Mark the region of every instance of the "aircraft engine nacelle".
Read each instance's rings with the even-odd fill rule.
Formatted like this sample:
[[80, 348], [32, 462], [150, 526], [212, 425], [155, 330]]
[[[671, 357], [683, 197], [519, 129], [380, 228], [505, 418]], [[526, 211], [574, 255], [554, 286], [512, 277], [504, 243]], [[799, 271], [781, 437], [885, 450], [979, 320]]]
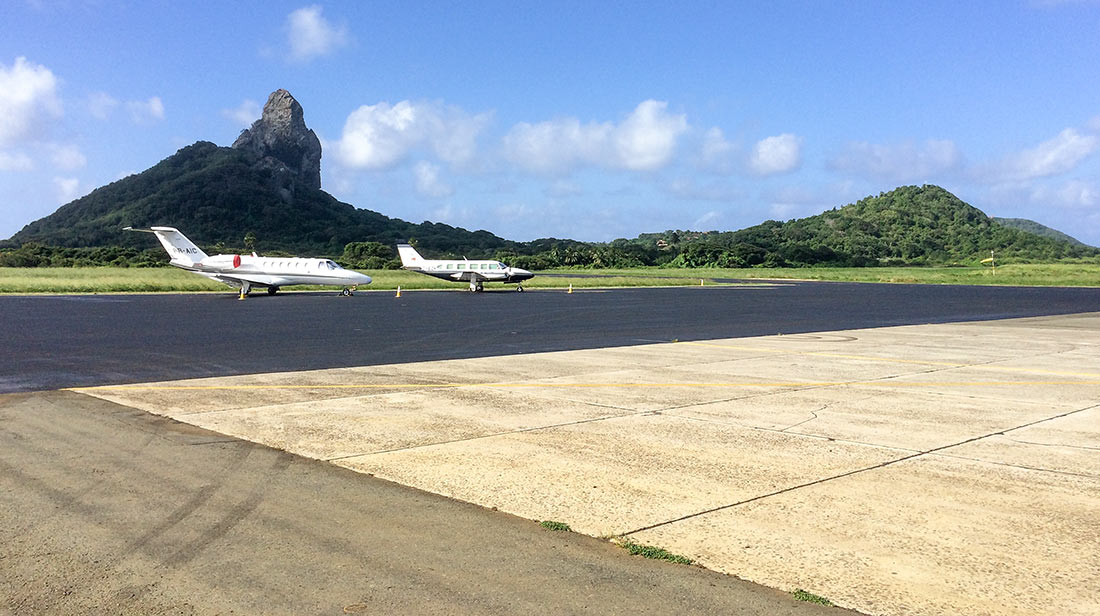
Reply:
[[239, 255], [215, 255], [202, 260], [199, 265], [204, 269], [219, 270], [223, 270], [234, 269], [240, 267], [242, 263], [242, 257]]

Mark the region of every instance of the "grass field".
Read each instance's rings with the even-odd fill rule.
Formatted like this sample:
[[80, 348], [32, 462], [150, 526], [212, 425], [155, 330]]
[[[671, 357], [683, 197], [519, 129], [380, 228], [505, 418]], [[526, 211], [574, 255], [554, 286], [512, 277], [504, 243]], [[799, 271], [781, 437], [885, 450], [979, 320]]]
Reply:
[[[130, 293], [153, 292], [234, 292], [230, 287], [172, 267], [156, 268], [128, 268], [95, 267], [91, 268], [0, 268], [0, 293]], [[561, 276], [559, 272], [552, 276], [537, 277], [524, 284], [528, 288], [567, 288], [571, 285], [576, 288], [698, 285], [700, 278], [674, 270], [655, 270], [641, 273], [591, 277], [591, 272], [577, 272], [580, 276]], [[468, 288], [466, 283], [453, 283], [417, 273], [400, 270], [360, 270], [373, 278], [372, 284], [360, 290], [394, 290], [399, 286], [404, 290], [429, 289], [463, 290]], [[295, 286], [288, 290], [334, 289], [332, 287]], [[487, 283], [486, 290], [514, 287]]]
[[858, 282], [988, 285], [1031, 286], [1100, 286], [1100, 263], [1054, 263], [1050, 264], [1009, 264], [997, 267], [995, 275], [990, 267], [877, 267], [863, 268], [757, 268], [735, 269], [663, 269], [593, 270], [608, 275], [639, 276], [661, 276], [667, 273], [693, 278], [697, 282], [701, 278], [712, 280], [732, 279], [737, 280], [778, 279]]
[[[651, 268], [624, 270], [554, 270], [524, 283], [527, 288], [576, 288], [698, 285], [702, 279], [709, 285], [721, 280], [763, 281], [769, 279], [787, 279], [900, 283], [1054, 286], [1100, 286], [1100, 264], [1059, 263], [1055, 264], [1011, 264], [998, 267], [995, 276], [989, 267], [864, 268], [732, 269], [667, 269]], [[97, 268], [0, 268], [0, 293], [123, 293], [146, 292], [232, 292], [229, 287], [174, 268]], [[466, 286], [403, 270], [363, 270], [374, 279], [367, 289], [376, 290], [453, 289], [462, 291]], [[485, 289], [506, 287], [489, 283]], [[296, 290], [323, 287], [291, 287]]]

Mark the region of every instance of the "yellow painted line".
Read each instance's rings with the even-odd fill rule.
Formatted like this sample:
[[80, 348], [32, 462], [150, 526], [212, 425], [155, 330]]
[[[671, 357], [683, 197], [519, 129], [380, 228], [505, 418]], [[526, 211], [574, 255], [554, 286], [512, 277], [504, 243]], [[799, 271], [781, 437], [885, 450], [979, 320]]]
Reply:
[[684, 344], [722, 348], [753, 352], [835, 358], [888, 363], [909, 364], [946, 367], [953, 368], [969, 368], [973, 369], [1015, 373], [1040, 374], [1055, 376], [1067, 376], [1087, 378], [1100, 378], [1100, 373], [1086, 373], [1072, 372], [980, 364], [970, 364], [954, 362], [943, 362], [927, 360], [913, 360], [907, 359], [808, 351], [802, 351], [787, 349], [777, 349], [692, 341], [684, 341], [677, 344]]
[[81, 387], [66, 388], [65, 391], [81, 392], [114, 391], [155, 391], [276, 390], [339, 390], [362, 389], [421, 389], [474, 388], [542, 388], [558, 389], [585, 388], [745, 388], [759, 387], [768, 388], [859, 386], [882, 387], [952, 387], [1088, 386], [1100, 385], [1100, 380], [1088, 381], [819, 381], [797, 382], [700, 382], [678, 383], [449, 383], [427, 384], [260, 384], [225, 385], [159, 385], [155, 384]]

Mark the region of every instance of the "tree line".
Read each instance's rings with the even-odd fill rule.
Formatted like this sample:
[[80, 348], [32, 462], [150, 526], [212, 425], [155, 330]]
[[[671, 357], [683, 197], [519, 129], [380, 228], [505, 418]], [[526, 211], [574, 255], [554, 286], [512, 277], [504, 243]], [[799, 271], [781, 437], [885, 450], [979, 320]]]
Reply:
[[[749, 228], [727, 232], [664, 231], [599, 244], [550, 238], [524, 242], [505, 241], [485, 232], [453, 234], [453, 228], [427, 222], [401, 229], [414, 237], [401, 238], [418, 245], [427, 256], [444, 259], [493, 258], [524, 269], [669, 267], [674, 268], [837, 267], [911, 266], [979, 263], [993, 251], [998, 258], [1024, 262], [1046, 262], [1100, 257], [1099, 249], [1002, 225], [938, 186], [905, 186], [816, 216], [782, 222], [771, 220]], [[15, 267], [102, 265], [144, 267], [167, 264], [168, 257], [159, 247], [142, 249], [126, 246], [87, 248], [58, 247], [28, 241], [19, 246], [0, 248], [0, 266]], [[343, 251], [321, 250], [304, 255], [332, 257], [346, 267], [365, 269], [400, 268], [393, 238], [386, 241], [352, 241], [342, 244]], [[219, 241], [207, 250], [212, 253], [248, 253], [255, 249], [272, 256], [285, 255], [285, 228], [273, 239], [268, 228], [260, 232], [249, 231], [237, 242]]]

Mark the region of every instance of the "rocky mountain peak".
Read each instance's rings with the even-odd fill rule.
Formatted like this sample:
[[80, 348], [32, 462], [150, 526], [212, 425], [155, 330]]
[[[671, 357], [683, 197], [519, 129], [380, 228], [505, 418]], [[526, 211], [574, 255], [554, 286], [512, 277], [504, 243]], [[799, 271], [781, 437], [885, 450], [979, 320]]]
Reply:
[[232, 145], [233, 148], [249, 151], [259, 158], [257, 166], [272, 171], [274, 182], [288, 201], [293, 193], [296, 183], [312, 189], [320, 189], [320, 170], [321, 148], [319, 137], [305, 125], [303, 108], [287, 90], [279, 89], [270, 95], [263, 109], [262, 117], [242, 132]]

